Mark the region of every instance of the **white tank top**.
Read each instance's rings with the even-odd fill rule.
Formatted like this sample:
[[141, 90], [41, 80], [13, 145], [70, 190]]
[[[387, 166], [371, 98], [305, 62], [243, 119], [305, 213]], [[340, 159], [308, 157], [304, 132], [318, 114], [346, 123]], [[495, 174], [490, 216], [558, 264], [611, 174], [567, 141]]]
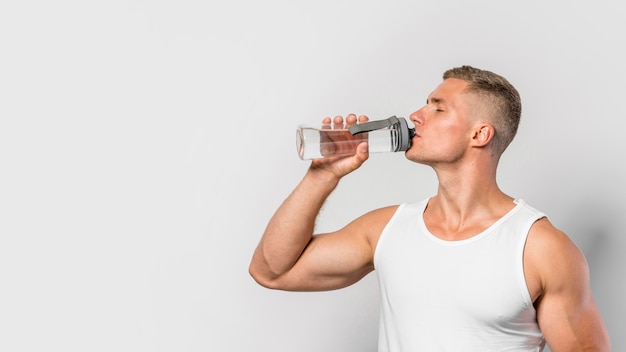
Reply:
[[545, 215], [517, 199], [513, 209], [484, 231], [468, 239], [459, 241], [447, 241], [437, 238], [428, 231], [423, 220], [423, 213], [428, 202], [428, 198], [422, 202], [401, 205], [383, 231], [377, 245], [374, 261], [380, 284], [381, 294], [381, 309], [379, 339], [379, 352], [411, 351], [451, 351], [458, 352], [467, 351], [494, 352], [515, 351], [544, 351], [545, 341], [536, 321], [536, 314], [525, 280], [523, 268], [523, 252], [528, 232], [533, 223]]

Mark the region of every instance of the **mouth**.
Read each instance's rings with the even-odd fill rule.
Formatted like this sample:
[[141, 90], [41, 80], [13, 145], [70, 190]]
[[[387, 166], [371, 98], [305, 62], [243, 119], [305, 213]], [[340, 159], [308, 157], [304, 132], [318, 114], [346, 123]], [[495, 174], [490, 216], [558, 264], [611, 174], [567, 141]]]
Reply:
[[412, 132], [410, 138], [410, 147], [413, 147], [416, 143], [417, 139], [420, 138], [420, 135], [413, 131]]

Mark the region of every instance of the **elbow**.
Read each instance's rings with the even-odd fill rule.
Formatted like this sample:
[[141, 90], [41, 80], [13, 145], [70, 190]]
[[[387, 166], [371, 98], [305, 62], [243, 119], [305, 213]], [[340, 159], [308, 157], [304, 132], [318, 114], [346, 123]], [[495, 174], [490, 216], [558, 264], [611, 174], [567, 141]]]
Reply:
[[253, 255], [248, 268], [248, 273], [259, 285], [268, 289], [277, 290], [290, 291], [289, 278], [289, 270], [283, 270], [278, 268], [274, 268], [260, 251], [258, 251]]
[[252, 262], [249, 267], [248, 270], [249, 275], [253, 278], [256, 283], [263, 287], [270, 289], [280, 289], [276, 282], [276, 275], [269, 275], [266, 271], [261, 269], [256, 265]]
[[270, 288], [268, 286], [267, 280], [265, 280], [263, 276], [259, 274], [255, 267], [251, 264], [248, 270], [249, 274], [256, 283], [266, 288]]

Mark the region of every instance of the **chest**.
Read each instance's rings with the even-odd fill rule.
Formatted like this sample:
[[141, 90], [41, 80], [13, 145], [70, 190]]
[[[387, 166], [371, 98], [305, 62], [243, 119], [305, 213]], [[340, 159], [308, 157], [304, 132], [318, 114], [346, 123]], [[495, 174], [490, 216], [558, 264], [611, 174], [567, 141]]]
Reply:
[[494, 249], [483, 248], [441, 247], [434, 246], [420, 250], [410, 246], [401, 246], [387, 260], [378, 263], [377, 270], [388, 301], [415, 315], [431, 315], [432, 320], [447, 316], [446, 320], [453, 319], [480, 321], [487, 323], [510, 320], [520, 315], [531, 303], [525, 283], [521, 266], [521, 258], [514, 258], [510, 252]]

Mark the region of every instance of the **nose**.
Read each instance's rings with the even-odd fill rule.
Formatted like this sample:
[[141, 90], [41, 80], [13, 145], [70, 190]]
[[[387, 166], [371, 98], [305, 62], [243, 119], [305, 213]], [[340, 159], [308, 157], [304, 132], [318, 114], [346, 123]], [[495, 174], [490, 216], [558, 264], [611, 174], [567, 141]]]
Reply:
[[420, 125], [423, 124], [424, 119], [423, 112], [424, 107], [422, 107], [422, 108], [416, 111], [409, 115], [410, 120], [416, 125]]

